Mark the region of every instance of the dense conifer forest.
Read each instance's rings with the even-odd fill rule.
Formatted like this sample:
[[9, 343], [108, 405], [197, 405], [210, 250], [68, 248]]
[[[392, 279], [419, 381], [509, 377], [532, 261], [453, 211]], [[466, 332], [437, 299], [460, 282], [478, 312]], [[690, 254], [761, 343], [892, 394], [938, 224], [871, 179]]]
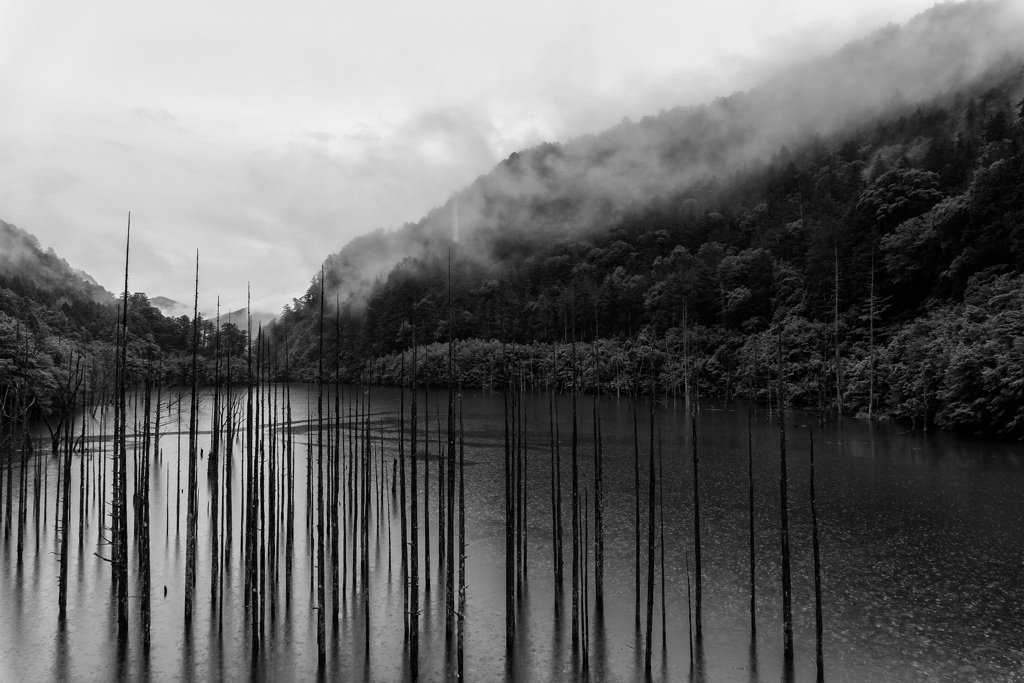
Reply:
[[[999, 25], [998, 4], [938, 6], [901, 28], [888, 27], [818, 63], [795, 69], [756, 89], [697, 107], [679, 108], [562, 143], [545, 143], [513, 155], [417, 223], [357, 238], [327, 260], [303, 297], [292, 302], [266, 332], [281, 355], [277, 379], [317, 379], [320, 311], [325, 310], [324, 369], [340, 379], [398, 383], [414, 339], [420, 345], [421, 383], [443, 385], [451, 324], [460, 385], [501, 387], [513, 366], [526, 386], [628, 392], [658, 393], [776, 402], [777, 345], [782, 344], [786, 401], [811, 410], [905, 421], [917, 428], [957, 429], [1024, 439], [1024, 57], [1010, 52], [987, 56], [982, 69], [970, 60], [978, 43], [964, 38]], [[40, 413], [57, 412], [73, 359], [84, 359], [96, 395], [109, 388], [119, 300], [12, 225], [0, 222], [0, 399]], [[191, 319], [164, 317], [143, 293], [129, 295], [129, 370], [166, 384], [190, 381]], [[200, 321], [198, 379], [213, 378], [216, 320]], [[247, 333], [223, 324], [220, 354], [244, 351]], [[573, 340], [578, 342], [580, 374], [551, 376]], [[946, 62], [915, 63], [913, 57], [939, 47]], [[515, 363], [497, 362], [503, 345]], [[453, 313], [448, 315], [449, 267]]]

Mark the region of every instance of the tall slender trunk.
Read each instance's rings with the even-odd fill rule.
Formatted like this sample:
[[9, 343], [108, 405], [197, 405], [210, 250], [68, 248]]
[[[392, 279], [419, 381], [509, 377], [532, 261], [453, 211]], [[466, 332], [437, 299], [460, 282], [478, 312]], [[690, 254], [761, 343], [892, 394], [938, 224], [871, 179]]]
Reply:
[[117, 418], [119, 431], [117, 440], [115, 501], [116, 517], [115, 544], [115, 555], [117, 583], [118, 623], [119, 637], [123, 638], [128, 636], [129, 611], [128, 596], [128, 568], [129, 564], [127, 524], [127, 484], [126, 415], [125, 411], [126, 395], [128, 314], [128, 272], [130, 237], [130, 212], [129, 214], [126, 240], [125, 273], [122, 310], [122, 326], [120, 357], [120, 369], [118, 375], [118, 409]]
[[595, 358], [595, 381], [597, 392], [594, 401], [593, 427], [594, 431], [594, 482], [595, 502], [594, 509], [595, 541], [594, 545], [595, 583], [595, 597], [598, 610], [603, 610], [604, 598], [604, 563], [603, 480], [603, 447], [600, 404], [601, 394], [599, 350], [597, 344], [597, 333], [595, 328], [594, 354]]
[[[71, 489], [70, 485], [73, 444], [73, 423], [67, 426], [64, 440], [62, 493], [61, 497], [62, 509], [60, 528], [60, 565], [58, 599], [58, 618], [62, 623], [66, 616], [69, 548], [69, 539], [71, 531], [71, 502], [70, 497]], [[71, 399], [74, 406], [74, 394]]]
[[317, 633], [318, 660], [322, 668], [326, 659], [325, 592], [324, 516], [323, 485], [324, 481], [323, 464], [323, 338], [324, 294], [323, 269], [320, 271], [320, 310], [318, 339], [317, 408], [317, 531], [316, 539], [317, 549], [317, 619], [316, 623]]
[[700, 504], [699, 495], [699, 467], [697, 417], [696, 405], [691, 412], [691, 432], [693, 475], [694, 538], [695, 574], [694, 586], [695, 590], [695, 603], [694, 607], [695, 623], [695, 633], [698, 643], [702, 642], [702, 577], [701, 554]]
[[399, 500], [400, 522], [401, 562], [401, 572], [403, 591], [403, 621], [404, 634], [407, 639], [410, 634], [410, 615], [409, 552], [408, 543], [409, 539], [407, 519], [406, 468], [405, 443], [406, 434], [405, 415], [405, 352], [403, 349], [401, 361], [400, 377], [399, 446]]
[[196, 580], [196, 549], [198, 513], [197, 491], [198, 487], [197, 477], [198, 445], [198, 406], [197, 363], [199, 336], [198, 291], [199, 256], [197, 250], [192, 341], [190, 418], [189, 425], [188, 478], [186, 536], [185, 599], [185, 624], [187, 629], [191, 624], [194, 606], [194, 592]]
[[453, 315], [451, 272], [451, 253], [449, 249], [448, 276], [448, 403], [447, 439], [447, 526], [446, 597], [446, 643], [450, 643], [454, 633], [455, 591], [454, 579], [455, 569], [454, 545], [455, 515], [455, 486], [456, 446], [455, 423], [454, 357]]

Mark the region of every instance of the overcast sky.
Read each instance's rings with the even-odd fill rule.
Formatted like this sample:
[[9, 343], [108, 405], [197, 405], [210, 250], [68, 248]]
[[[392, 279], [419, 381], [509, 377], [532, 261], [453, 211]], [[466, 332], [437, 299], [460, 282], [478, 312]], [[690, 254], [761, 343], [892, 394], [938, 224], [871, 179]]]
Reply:
[[247, 280], [257, 306], [273, 312], [304, 292], [323, 259], [359, 234], [416, 220], [510, 153], [543, 140], [558, 141], [682, 104], [698, 103], [754, 86], [768, 73], [793, 60], [826, 53], [889, 22], [900, 23], [933, 5], [932, 0], [670, 0], [523, 0], [380, 0], [376, 2], [177, 0], [173, 2], [0, 0], [0, 218], [23, 228], [112, 291], [118, 291], [127, 212], [132, 211], [133, 247], [130, 289], [190, 302], [195, 252], [200, 249], [200, 306], [210, 310], [218, 294], [230, 308], [244, 305]]

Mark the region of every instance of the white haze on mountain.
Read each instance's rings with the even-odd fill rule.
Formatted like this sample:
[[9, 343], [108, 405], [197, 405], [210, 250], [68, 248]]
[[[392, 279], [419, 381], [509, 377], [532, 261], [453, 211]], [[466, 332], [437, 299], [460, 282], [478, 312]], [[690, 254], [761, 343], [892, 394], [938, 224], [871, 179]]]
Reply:
[[[549, 3], [414, 2], [364, 3], [356, 10], [334, 2], [267, 0], [149, 4], [121, 0], [0, 2], [0, 217], [19, 226], [112, 290], [120, 289], [124, 228], [132, 210], [132, 289], [190, 302], [196, 249], [200, 251], [200, 307], [209, 313], [220, 294], [224, 310], [242, 308], [251, 281], [254, 308], [276, 310], [303, 292], [325, 256], [357, 235], [419, 219], [511, 153], [543, 141], [562, 141], [599, 132], [618, 122], [752, 88], [778, 72], [783, 80], [751, 96], [772, 118], [753, 122], [763, 131], [746, 147], [735, 148], [736, 162], [770, 150], [792, 133], [835, 124], [842, 111], [883, 105], [895, 97], [890, 82], [877, 87], [871, 69], [836, 92], [827, 86], [847, 64], [842, 58], [823, 71], [812, 60], [802, 74], [783, 68], [804, 58], [818, 58], [888, 22], [902, 22], [933, 5], [931, 0], [848, 0], [844, 2], [737, 0], [698, 4], [596, 0]], [[641, 140], [614, 164], [592, 170], [588, 180], [621, 201], [679, 177], [658, 177], [648, 141]], [[948, 51], [925, 41], [909, 62], [890, 71], [902, 98], [913, 98], [946, 85], [940, 81], [901, 82], [923, 62], [939, 64]], [[1007, 37], [978, 36], [970, 58], [984, 63]], [[400, 252], [384, 252], [355, 277], [370, 278], [387, 272]], [[467, 195], [461, 223], [468, 234], [483, 220]], [[623, 168], [640, 169], [624, 183]]]
[[[678, 108], [604, 131], [526, 152], [513, 163], [502, 164], [414, 225], [354, 240], [327, 261], [331, 276], [326, 279], [330, 297], [363, 296], [402, 259], [440, 251], [434, 245], [452, 236], [456, 204], [462, 233], [460, 254], [490, 265], [495, 244], [511, 230], [543, 243], [613, 224], [627, 211], [716, 176], [722, 177], [752, 163], [770, 160], [782, 147], [803, 144], [813, 136], [826, 136], [880, 117], [910, 113], [917, 104], [955, 93], [1000, 64], [1017, 70], [1024, 61], [1024, 14], [1016, 4], [939, 5], [901, 26], [888, 25], [830, 55], [790, 67], [755, 88], [696, 107]], [[558, 200], [574, 205], [570, 212], [551, 216], [550, 208]], [[1024, 71], [1014, 92], [1008, 93], [1014, 103], [1024, 97]]]

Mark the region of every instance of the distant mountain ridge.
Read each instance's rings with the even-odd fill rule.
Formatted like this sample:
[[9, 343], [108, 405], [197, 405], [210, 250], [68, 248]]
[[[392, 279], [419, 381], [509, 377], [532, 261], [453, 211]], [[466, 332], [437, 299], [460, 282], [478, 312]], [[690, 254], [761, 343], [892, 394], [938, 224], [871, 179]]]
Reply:
[[[673, 109], [561, 143], [545, 143], [514, 154], [415, 223], [389, 231], [381, 229], [354, 239], [324, 261], [327, 298], [361, 303], [402, 259], [441, 253], [459, 223], [461, 250], [474, 252], [479, 260], [496, 265], [509, 255], [504, 249], [511, 236], [521, 246], [609, 230], [638, 208], [688, 192], [699, 194], [700, 186], [724, 178], [750, 164], [769, 163], [783, 146], [794, 147], [813, 137], [832, 135], [868, 124], [882, 116], [899, 115], [932, 98], [955, 92], [991, 69], [1024, 55], [1024, 13], [1016, 3], [1006, 2], [940, 3], [901, 26], [888, 25], [824, 58], [797, 65], [756, 88], [717, 99], [712, 104]], [[319, 276], [314, 274], [307, 299], [318, 289]]]
[[71, 266], [51, 249], [44, 251], [34, 236], [12, 224], [0, 220], [0, 281], [24, 291], [36, 290], [52, 296], [74, 298], [102, 304], [113, 304], [115, 295], [103, 288], [92, 276]]

